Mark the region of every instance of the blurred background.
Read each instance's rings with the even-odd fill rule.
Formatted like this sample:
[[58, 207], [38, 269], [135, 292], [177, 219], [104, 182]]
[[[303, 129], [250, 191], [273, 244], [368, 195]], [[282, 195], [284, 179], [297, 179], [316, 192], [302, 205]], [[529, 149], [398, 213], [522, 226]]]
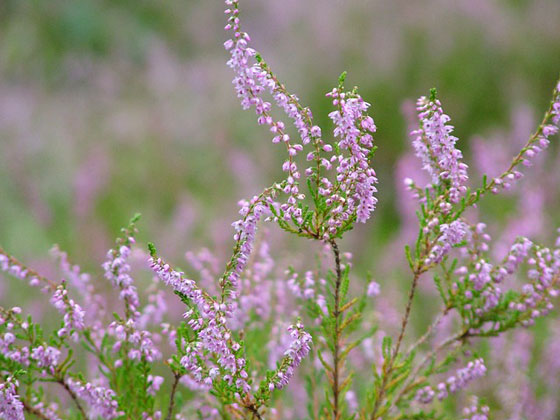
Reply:
[[[1, 0], [0, 5], [0, 244], [9, 252], [36, 268], [46, 264], [50, 247], [56, 243], [69, 252], [72, 260], [89, 270], [97, 269], [118, 233], [135, 212], [142, 213], [139, 239], [155, 241], [161, 254], [180, 262], [186, 251], [209, 247], [224, 262], [233, 243], [231, 223], [237, 218], [237, 200], [252, 196], [281, 176], [282, 151], [273, 145], [267, 129], [256, 125], [253, 112], [242, 112], [230, 82], [233, 76], [226, 64], [223, 2], [184, 0]], [[375, 168], [379, 177], [379, 206], [370, 222], [347, 235], [343, 249], [353, 251], [357, 279], [372, 270], [383, 290], [393, 287], [392, 269], [403, 260], [400, 251], [414, 229], [414, 206], [408, 205], [401, 187], [404, 176], [416, 176], [408, 135], [414, 100], [436, 86], [445, 111], [451, 116], [475, 186], [483, 173], [499, 174], [541, 118], [560, 70], [560, 2], [556, 0], [388, 0], [244, 0], [241, 5], [245, 31], [281, 80], [311, 108], [317, 121], [328, 133], [330, 102], [324, 95], [336, 85], [339, 73], [348, 70], [347, 86], [358, 85], [377, 124]], [[490, 201], [482, 207], [493, 235], [512, 224], [505, 216], [514, 216], [513, 231], [550, 239], [558, 205], [558, 185], [543, 183], [554, 172], [540, 171], [534, 178], [543, 190], [539, 196], [529, 186], [516, 195]], [[0, 303], [14, 302], [23, 291], [6, 290], [0, 290]], [[277, 252], [284, 254], [305, 248], [305, 244], [286, 246], [285, 237]], [[557, 152], [554, 146], [548, 156], [550, 168], [555, 168]], [[386, 260], [388, 250], [398, 250], [397, 258]]]

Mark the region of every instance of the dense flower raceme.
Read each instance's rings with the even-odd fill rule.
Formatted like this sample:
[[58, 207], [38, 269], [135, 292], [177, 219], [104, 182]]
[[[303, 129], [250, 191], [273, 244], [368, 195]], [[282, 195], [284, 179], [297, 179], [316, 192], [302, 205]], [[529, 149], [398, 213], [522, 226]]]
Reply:
[[[112, 351], [118, 352], [123, 347], [123, 343], [131, 344], [131, 348], [128, 348], [128, 358], [132, 360], [139, 360], [143, 359], [151, 363], [161, 358], [161, 353], [153, 342], [152, 335], [149, 331], [138, 328], [141, 314], [139, 310], [140, 301], [128, 261], [131, 253], [131, 247], [135, 242], [134, 235], [136, 231], [135, 223], [139, 216], [135, 216], [131, 221], [127, 229], [123, 230], [123, 237], [117, 240], [117, 247], [107, 252], [107, 259], [102, 265], [105, 272], [105, 276], [115, 288], [120, 290], [119, 297], [125, 304], [125, 320], [111, 323], [107, 331], [117, 339]], [[119, 364], [123, 362], [119, 360]]]
[[239, 202], [241, 208], [239, 212], [242, 218], [232, 224], [235, 230], [234, 239], [237, 244], [234, 257], [233, 266], [227, 275], [227, 280], [232, 288], [231, 297], [234, 301], [236, 299], [240, 276], [247, 265], [249, 257], [252, 253], [257, 229], [257, 224], [262, 217], [271, 214], [269, 207], [275, 205], [270, 197], [265, 196], [255, 196], [249, 202], [244, 200]]
[[[355, 92], [341, 92], [337, 89], [333, 89], [328, 95], [332, 98], [333, 103], [338, 109], [328, 114], [335, 125], [334, 135], [339, 139], [338, 146], [341, 151], [348, 151], [349, 156], [345, 157], [341, 154], [336, 157], [338, 164], [336, 170], [341, 192], [338, 194], [326, 185], [323, 192], [336, 207], [334, 212], [333, 224], [338, 220], [348, 220], [355, 211], [356, 213], [357, 221], [363, 223], [367, 221], [375, 207], [377, 200], [374, 196], [377, 180], [375, 172], [369, 165], [369, 160], [373, 147], [373, 139], [372, 134], [377, 130], [372, 118], [366, 114], [370, 105], [366, 102]], [[337, 227], [331, 226], [333, 234]]]
[[87, 403], [90, 408], [90, 418], [95, 418], [112, 419], [117, 418], [124, 414], [123, 412], [119, 411], [117, 402], [115, 399], [116, 395], [113, 390], [99, 386], [96, 386], [90, 383], [83, 383], [77, 380], [71, 379], [67, 379], [66, 384], [73, 393], [79, 398]]
[[48, 369], [53, 374], [54, 368], [58, 365], [61, 354], [60, 350], [54, 347], [43, 345], [33, 349], [31, 353], [31, 358], [35, 360], [39, 367]]
[[230, 51], [231, 57], [227, 65], [232, 68], [236, 74], [233, 83], [243, 108], [248, 109], [253, 105], [258, 116], [258, 124], [267, 124], [274, 135], [273, 142], [286, 144], [289, 158], [283, 166], [283, 170], [288, 174], [284, 191], [289, 197], [284, 209], [286, 220], [290, 220], [292, 215], [298, 218], [296, 202], [304, 197], [299, 190], [298, 181], [300, 173], [294, 160], [295, 156], [304, 149], [302, 144], [292, 142], [290, 135], [286, 133], [284, 122], [273, 119], [270, 114], [271, 104], [261, 97], [262, 93], [267, 89], [271, 91], [277, 102], [295, 121], [297, 127], [303, 135], [303, 144], [309, 143], [310, 133], [304, 125], [303, 118], [296, 109], [288, 103], [287, 98], [283, 93], [277, 93], [274, 79], [269, 79], [267, 73], [260, 68], [254, 59], [256, 51], [248, 46], [250, 38], [248, 34], [241, 31], [239, 18], [238, 1], [232, 0], [227, 0], [226, 5], [231, 8], [226, 10], [226, 14], [230, 15], [226, 29], [233, 32], [233, 38], [226, 41], [225, 48]]
[[83, 330], [85, 326], [84, 320], [85, 316], [85, 311], [82, 310], [81, 306], [74, 301], [74, 300], [67, 297], [68, 293], [63, 283], [62, 285], [58, 286], [51, 299], [52, 304], [60, 313], [64, 315], [64, 326], [58, 331], [58, 335], [61, 336], [69, 335], [73, 331], [72, 337], [75, 341], [78, 340], [78, 336], [77, 332]]
[[299, 366], [302, 360], [306, 357], [310, 350], [310, 346], [313, 338], [303, 330], [303, 326], [299, 321], [296, 325], [292, 325], [288, 328], [292, 341], [289, 348], [284, 353], [285, 358], [278, 371], [276, 374], [275, 380], [269, 383], [269, 389], [273, 390], [274, 388], [281, 389], [286, 386], [295, 373], [295, 368]]
[[[212, 383], [221, 372], [223, 373], [222, 379], [236, 386], [242, 394], [249, 392], [250, 388], [247, 382], [248, 375], [245, 369], [245, 359], [236, 356], [236, 352], [240, 349], [240, 345], [234, 341], [226, 323], [227, 316], [231, 316], [227, 305], [216, 302], [201, 290], [198, 287], [194, 281], [184, 277], [184, 273], [172, 270], [170, 266], [164, 263], [161, 259], [152, 257], [150, 261], [151, 267], [162, 281], [184, 296], [193, 303], [194, 308], [185, 313], [188, 324], [196, 334], [196, 339], [187, 344], [184, 355], [181, 359], [181, 363], [191, 378], [201, 386], [211, 387]], [[216, 366], [210, 366], [214, 361], [209, 360], [211, 355], [215, 355]]]
[[127, 318], [134, 320], [139, 317], [138, 307], [139, 305], [139, 298], [134, 281], [130, 274], [131, 268], [127, 261], [130, 255], [131, 250], [130, 245], [135, 243], [134, 237], [130, 235], [118, 249], [111, 249], [107, 255], [107, 260], [102, 264], [105, 271], [105, 277], [110, 280], [113, 286], [120, 289], [120, 297], [125, 303], [127, 310]]
[[466, 191], [467, 171], [467, 165], [462, 162], [462, 152], [454, 146], [458, 139], [452, 135], [453, 127], [447, 124], [450, 120], [449, 116], [443, 113], [440, 102], [433, 93], [431, 98], [421, 97], [417, 103], [418, 116], [420, 123], [420, 128], [412, 133], [415, 138], [413, 144], [417, 155], [422, 161], [424, 169], [428, 171], [435, 186], [445, 182], [449, 182], [449, 201], [456, 204]]

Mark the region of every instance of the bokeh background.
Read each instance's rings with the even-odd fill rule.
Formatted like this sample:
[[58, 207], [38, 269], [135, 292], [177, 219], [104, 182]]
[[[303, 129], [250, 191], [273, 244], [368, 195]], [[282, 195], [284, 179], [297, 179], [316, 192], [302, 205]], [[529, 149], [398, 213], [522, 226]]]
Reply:
[[[23, 261], [38, 267], [47, 266], [49, 248], [56, 243], [85, 269], [97, 269], [124, 223], [136, 212], [142, 213], [139, 239], [155, 241], [161, 254], [180, 262], [188, 249], [213, 248], [221, 261], [226, 261], [239, 199], [252, 196], [281, 176], [282, 152], [272, 144], [268, 130], [255, 124], [254, 113], [241, 111], [230, 82], [233, 76], [226, 63], [223, 5], [221, 1], [167, 0], [1, 0], [0, 5], [0, 245]], [[471, 171], [472, 184], [476, 185], [482, 173], [498, 174], [540, 119], [560, 70], [560, 2], [556, 0], [305, 0], [245, 0], [241, 3], [245, 29], [280, 79], [310, 107], [325, 132], [329, 127], [330, 101], [323, 95], [336, 85], [339, 73], [348, 70], [347, 85], [359, 85], [362, 96], [371, 104], [377, 126], [375, 167], [379, 177], [379, 205], [371, 222], [348, 234], [343, 248], [354, 252], [355, 277], [362, 280], [371, 271], [383, 289], [398, 296], [407, 279], [399, 275], [402, 245], [410, 238], [414, 216], [402, 190], [402, 179], [413, 170], [409, 138], [411, 103], [435, 86], [446, 111], [450, 114]], [[528, 186], [513, 195], [491, 200], [482, 207], [492, 234], [500, 237], [501, 229], [551, 240], [558, 218], [558, 184], [552, 181], [557, 153], [553, 146], [547, 158], [550, 170], [539, 170], [533, 179], [541, 189]], [[298, 254], [307, 248], [281, 236], [278, 255]], [[19, 301], [27, 291], [10, 289], [0, 284], [0, 304]], [[398, 317], [399, 307], [385, 307], [385, 314]], [[434, 298], [426, 290], [425, 303]]]

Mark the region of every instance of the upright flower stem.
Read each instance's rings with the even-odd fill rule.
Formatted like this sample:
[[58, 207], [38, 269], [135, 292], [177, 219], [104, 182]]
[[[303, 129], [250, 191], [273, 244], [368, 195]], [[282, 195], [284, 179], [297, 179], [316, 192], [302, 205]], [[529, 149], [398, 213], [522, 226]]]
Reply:
[[385, 394], [388, 383], [395, 365], [395, 362], [399, 354], [410, 315], [413, 299], [414, 298], [419, 278], [422, 272], [423, 272], [420, 266], [414, 272], [411, 288], [409, 292], [408, 299], [399, 334], [394, 350], [385, 370], [381, 386], [376, 391], [376, 395], [375, 402], [372, 414], [370, 418], [371, 420], [375, 420]]
[[340, 292], [342, 280], [342, 273], [340, 259], [340, 252], [337, 243], [332, 239], [330, 243], [332, 247], [335, 259], [336, 274], [336, 278], [334, 294], [334, 306], [333, 315], [335, 319], [334, 344], [333, 361], [333, 382], [332, 386], [333, 396], [333, 419], [338, 420], [340, 415], [339, 408], [339, 385], [340, 379], [339, 364], [340, 346], [341, 348], [340, 337], [340, 323], [341, 319], [340, 304]]
[[174, 408], [175, 398], [177, 388], [181, 375], [175, 372], [174, 376], [174, 380], [171, 391], [170, 399], [167, 416], [166, 415], [166, 420], [171, 420]]

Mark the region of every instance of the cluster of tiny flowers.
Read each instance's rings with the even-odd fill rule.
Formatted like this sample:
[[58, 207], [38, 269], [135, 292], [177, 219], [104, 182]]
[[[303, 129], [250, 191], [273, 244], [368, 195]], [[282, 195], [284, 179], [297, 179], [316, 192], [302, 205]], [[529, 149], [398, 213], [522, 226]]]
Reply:
[[463, 415], [466, 416], [463, 420], [488, 420], [489, 407], [485, 405], [483, 406], [479, 406], [478, 400], [475, 396], [470, 406], [463, 409]]
[[23, 267], [11, 260], [9, 256], [3, 253], [2, 249], [0, 247], [0, 270], [22, 280], [24, 280], [29, 277], [29, 284], [32, 286], [40, 286], [40, 280], [36, 277], [30, 274], [27, 269]]
[[372, 134], [377, 130], [372, 118], [366, 114], [370, 104], [364, 101], [356, 92], [341, 92], [336, 88], [327, 94], [338, 109], [328, 114], [335, 125], [334, 135], [338, 140], [338, 146], [341, 151], [348, 150], [349, 156], [340, 155], [331, 157], [330, 162], [325, 159], [323, 163], [328, 169], [334, 161], [339, 163], [336, 169], [339, 191], [334, 191], [332, 185], [327, 179], [323, 179], [321, 193], [327, 197], [327, 204], [335, 206], [332, 212], [333, 217], [329, 221], [329, 231], [334, 234], [338, 228], [355, 213], [358, 222], [364, 223], [368, 220], [376, 205], [378, 199], [373, 194], [378, 191], [375, 186], [377, 180], [375, 170], [369, 166], [369, 157], [373, 147], [373, 139]]
[[[72, 337], [75, 341], [79, 338], [77, 332], [85, 329], [85, 312], [80, 305], [68, 297], [65, 282], [57, 286], [53, 283], [43, 278], [43, 283], [47, 283], [41, 291], [46, 292], [55, 290], [50, 300], [51, 304], [64, 316], [64, 326], [58, 330], [59, 337], [64, 337], [69, 335], [73, 331]], [[22, 280], [29, 279], [30, 286], [40, 286], [41, 280], [35, 272], [26, 268], [6, 254], [0, 249], [0, 269], [5, 272], [13, 276]]]
[[430, 254], [426, 257], [425, 262], [427, 264], [436, 264], [440, 263], [454, 245], [458, 244], [464, 240], [468, 232], [468, 228], [465, 223], [459, 220], [456, 220], [448, 224], [442, 224], [440, 227], [440, 232], [436, 243], [432, 248]]
[[[117, 249], [110, 249], [107, 254], [107, 259], [102, 266], [105, 272], [105, 278], [111, 281], [112, 285], [120, 289], [120, 297], [126, 304], [132, 318], [135, 319], [139, 316], [138, 310], [139, 304], [139, 297], [133, 279], [130, 274], [131, 268], [127, 261], [131, 251], [130, 245], [122, 245]], [[135, 239], [129, 236], [128, 243], [133, 244]]]
[[285, 274], [290, 274], [287, 280], [287, 284], [289, 289], [294, 296], [304, 301], [312, 301], [317, 305], [320, 310], [317, 314], [315, 321], [318, 325], [321, 321], [323, 316], [328, 314], [327, 302], [324, 294], [318, 292], [325, 289], [323, 288], [326, 284], [326, 279], [320, 278], [317, 283], [315, 279], [312, 271], [306, 271], [304, 278], [300, 280], [298, 273], [288, 270]]
[[[7, 320], [4, 314], [2, 315], [0, 315], [0, 325], [3, 326], [4, 324], [7, 331], [3, 334], [0, 334], [0, 353], [6, 358], [16, 362], [24, 366], [29, 366], [30, 362], [30, 349], [26, 346], [21, 347], [15, 346], [16, 337], [13, 331], [15, 326], [13, 322]], [[10, 310], [11, 313], [17, 314], [21, 313], [21, 308], [15, 307]], [[26, 323], [22, 324], [22, 328], [26, 329], [28, 325]]]
[[[137, 329], [135, 321], [130, 319], [124, 324], [113, 322], [109, 325], [108, 332], [117, 339], [113, 347], [113, 352], [118, 352], [125, 342], [132, 344], [132, 348], [128, 350], [127, 357], [131, 360], [140, 360], [142, 358], [151, 363], [161, 358], [161, 354], [153, 342], [151, 332]], [[123, 362], [119, 360], [115, 363], [119, 365]]]
[[248, 375], [245, 369], [245, 359], [237, 358], [234, 352], [239, 350], [240, 346], [232, 340], [230, 331], [226, 328], [226, 315], [230, 313], [226, 304], [220, 304], [205, 295], [198, 287], [194, 281], [184, 277], [184, 273], [172, 270], [168, 264], [164, 264], [160, 258], [156, 259], [152, 257], [150, 261], [150, 266], [162, 281], [185, 296], [196, 305], [197, 311], [189, 310], [185, 315], [188, 324], [197, 335], [197, 340], [187, 346], [185, 356], [181, 359], [181, 363], [196, 382], [202, 385], [210, 386], [213, 380], [220, 372], [218, 368], [207, 370], [204, 362], [207, 358], [206, 353], [216, 354], [218, 365], [227, 372], [223, 377], [224, 380], [246, 393], [250, 391], [250, 387], [247, 381]]
[[72, 338], [77, 341], [78, 337], [77, 331], [82, 331], [85, 327], [85, 313], [79, 304], [78, 304], [72, 299], [68, 298], [68, 292], [66, 289], [64, 284], [57, 287], [50, 301], [53, 306], [62, 314], [64, 315], [63, 322], [64, 320], [64, 325], [58, 332], [59, 337], [68, 336], [73, 330]]
[[82, 296], [86, 297], [90, 296], [93, 290], [92, 286], [90, 283], [90, 275], [86, 273], [82, 273], [78, 265], [72, 265], [68, 259], [67, 253], [63, 251], [56, 245], [50, 251], [51, 255], [59, 261], [59, 267], [64, 274], [70, 284], [81, 293]]
[[315, 285], [316, 283], [312, 271], [306, 271], [304, 279], [299, 279], [298, 273], [294, 272], [292, 273], [287, 282], [287, 284], [292, 293], [297, 297], [305, 300], [312, 299], [316, 296]]
[[[454, 271], [460, 282], [466, 282], [467, 286], [463, 288], [465, 296], [469, 302], [473, 299], [473, 290], [480, 292], [484, 302], [482, 307], [476, 307], [475, 314], [480, 316], [498, 305], [502, 293], [498, 285], [503, 279], [497, 276], [498, 269], [488, 262], [481, 255], [489, 250], [488, 242], [492, 239], [485, 231], [486, 227], [485, 223], [479, 223], [472, 227], [472, 233], [468, 241], [463, 250], [470, 254], [472, 259], [471, 266], [471, 270], [465, 264]], [[463, 308], [469, 311], [472, 307], [471, 303], [466, 303]], [[454, 283], [452, 287], [456, 294], [458, 291], [458, 284]]]
[[233, 31], [233, 37], [225, 42], [224, 46], [230, 52], [231, 56], [227, 63], [237, 76], [232, 80], [237, 94], [240, 99], [243, 109], [248, 109], [253, 105], [258, 116], [258, 124], [267, 124], [274, 135], [273, 143], [285, 143], [288, 153], [288, 160], [283, 164], [283, 169], [287, 174], [287, 178], [284, 192], [289, 195], [288, 201], [283, 208], [287, 221], [293, 216], [298, 218], [296, 202], [304, 197], [299, 192], [298, 180], [301, 175], [293, 158], [304, 149], [302, 144], [292, 143], [289, 135], [285, 131], [285, 126], [283, 122], [274, 120], [270, 114], [271, 104], [261, 97], [262, 93], [267, 89], [271, 92], [279, 106], [286, 111], [289, 116], [293, 118], [305, 144], [310, 142], [309, 132], [304, 123], [304, 116], [298, 110], [297, 106], [290, 102], [272, 77], [253, 60], [257, 53], [247, 45], [250, 40], [249, 34], [241, 31], [238, 4], [238, 0], [226, 0], [225, 4], [228, 7], [225, 12], [229, 17], [225, 29]]
[[498, 267], [496, 267], [493, 274], [494, 278], [497, 282], [503, 281], [507, 276], [515, 273], [519, 267], [527, 257], [530, 251], [535, 246], [528, 238], [521, 237], [512, 245], [502, 264]]
[[552, 121], [557, 127], [560, 126], [560, 82], [559, 82], [556, 87], [555, 93], [554, 94], [552, 110]]
[[310, 350], [312, 339], [311, 335], [304, 331], [301, 322], [296, 323], [298, 324], [292, 325], [288, 328], [292, 341], [289, 348], [285, 351], [284, 355], [286, 363], [284, 362], [276, 374], [275, 381], [269, 383], [269, 390], [273, 390], [274, 388], [281, 389], [287, 385], [294, 374], [296, 367], [300, 365], [302, 360], [306, 357]]
[[487, 369], [486, 368], [483, 359], [480, 358], [468, 363], [467, 366], [458, 370], [455, 375], [450, 376], [446, 381], [438, 384], [435, 391], [431, 386], [427, 386], [419, 390], [416, 395], [416, 400], [425, 404], [431, 403], [435, 395], [440, 400], [447, 398], [451, 394], [463, 389], [471, 382], [485, 375]]
[[148, 378], [147, 378], [149, 385], [147, 389], [148, 394], [152, 395], [156, 395], [164, 381], [164, 379], [162, 376], [158, 376], [148, 375]]
[[96, 339], [101, 340], [100, 336], [103, 334], [103, 329], [102, 318], [105, 313], [106, 303], [105, 298], [100, 294], [95, 293], [95, 289], [91, 281], [91, 275], [81, 272], [80, 266], [70, 263], [67, 253], [62, 251], [56, 244], [51, 250], [51, 255], [58, 260], [60, 269], [69, 284], [80, 293], [86, 314], [85, 315], [85, 321], [92, 335]]
[[19, 398], [16, 388], [18, 384], [16, 380], [12, 377], [9, 377], [5, 382], [0, 384], [0, 417], [6, 420], [24, 420], [24, 407]]
[[[241, 285], [239, 302], [233, 315], [229, 321], [232, 329], [237, 330], [248, 327], [249, 322], [261, 324], [269, 320], [272, 312], [271, 301], [274, 297], [275, 291], [275, 282], [269, 278], [273, 271], [275, 263], [269, 252], [269, 244], [264, 240], [259, 242], [258, 250], [254, 250], [256, 255], [252, 264], [245, 271]], [[256, 315], [257, 319], [251, 316], [252, 312]]]
[[526, 326], [533, 325], [536, 318], [547, 315], [553, 308], [551, 297], [557, 297], [559, 293], [555, 287], [560, 275], [560, 248], [552, 251], [548, 248], [542, 248], [534, 245], [527, 262], [531, 268], [530, 268], [527, 274], [531, 281], [523, 286], [521, 299], [518, 303], [510, 302], [510, 309], [525, 312], [529, 312], [530, 317], [521, 322]]
[[444, 180], [449, 181], [449, 201], [456, 204], [466, 191], [467, 171], [467, 165], [462, 162], [462, 152], [454, 146], [458, 139], [452, 135], [453, 126], [447, 124], [450, 120], [449, 116], [444, 114], [439, 100], [422, 97], [417, 101], [417, 108], [420, 127], [410, 134], [414, 137], [413, 144], [417, 156], [423, 161], [423, 168], [429, 172], [433, 184], [438, 185]]
[[176, 291], [184, 295], [193, 303], [197, 306], [202, 317], [205, 317], [210, 309], [210, 302], [205, 297], [203, 293], [193, 280], [185, 278], [183, 272], [175, 271], [160, 258], [151, 257], [149, 261], [151, 269], [155, 272], [159, 279]]
[[515, 168], [520, 161], [525, 166], [531, 166], [534, 158], [549, 146], [550, 142], [549, 138], [558, 133], [560, 125], [560, 82], [556, 87], [553, 98], [553, 102], [551, 111], [549, 115], [550, 120], [545, 122], [537, 134], [522, 151], [512, 168], [505, 172], [499, 177], [493, 179], [491, 192], [497, 193], [502, 189], [509, 190], [514, 182], [522, 178], [523, 174]]
[[246, 266], [253, 249], [257, 228], [257, 224], [263, 215], [268, 215], [270, 211], [268, 206], [269, 202], [264, 202], [260, 197], [256, 196], [249, 202], [243, 200], [239, 202], [241, 208], [239, 212], [242, 218], [232, 224], [235, 230], [234, 239], [238, 245], [238, 249], [236, 249], [235, 262], [234, 266], [228, 275], [228, 281], [233, 289], [230, 293], [232, 299], [236, 299], [240, 276]]
[[44, 402], [40, 401], [33, 405], [33, 410], [38, 413], [40, 413], [41, 419], [52, 420], [61, 420], [61, 419], [57, 412], [58, 408], [58, 404], [54, 403], [51, 403], [47, 405]]
[[99, 386], [96, 386], [90, 383], [83, 383], [79, 381], [71, 379], [67, 379], [66, 384], [71, 391], [79, 398], [87, 403], [90, 409], [89, 416], [91, 418], [101, 418], [110, 420], [119, 417], [124, 414], [118, 410], [118, 404], [115, 398], [116, 394], [113, 390]]
[[35, 348], [31, 351], [31, 358], [36, 361], [39, 367], [47, 369], [50, 373], [54, 373], [54, 369], [58, 364], [61, 353], [59, 349], [51, 346], [42, 345]]

